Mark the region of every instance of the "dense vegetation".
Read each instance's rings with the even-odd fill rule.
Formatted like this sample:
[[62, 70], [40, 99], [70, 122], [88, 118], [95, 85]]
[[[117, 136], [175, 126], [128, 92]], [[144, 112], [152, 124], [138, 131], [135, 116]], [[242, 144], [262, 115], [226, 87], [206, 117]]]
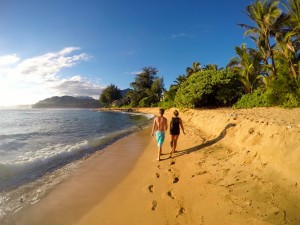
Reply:
[[121, 91], [118, 87], [113, 84], [112, 84], [108, 86], [102, 91], [102, 92], [100, 96], [100, 103], [105, 104], [103, 105], [108, 105], [108, 106], [112, 105], [113, 102], [121, 98], [122, 97], [121, 92]]
[[232, 106], [238, 108], [244, 108], [266, 106], [300, 107], [300, 56], [299, 52], [300, 48], [300, 0], [257, 0], [247, 7], [245, 12], [252, 24], [238, 24], [240, 27], [245, 29], [245, 35], [254, 41], [255, 48], [247, 48], [246, 44], [235, 47], [236, 57], [232, 58], [225, 68], [218, 69], [218, 65], [211, 64], [201, 68], [200, 62], [194, 62], [191, 67], [187, 67], [185, 74], [180, 74], [166, 92], [164, 88], [163, 78], [157, 77], [157, 69], [152, 67], [143, 68], [142, 72], [136, 75], [135, 81], [130, 84], [133, 90], [125, 96], [126, 101], [123, 100], [124, 105], [144, 107], [152, 106], [173, 107], [211, 107]]

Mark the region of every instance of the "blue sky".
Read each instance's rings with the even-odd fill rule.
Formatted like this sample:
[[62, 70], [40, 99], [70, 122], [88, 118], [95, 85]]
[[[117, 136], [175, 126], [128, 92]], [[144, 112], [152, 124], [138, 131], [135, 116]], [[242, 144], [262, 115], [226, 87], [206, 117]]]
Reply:
[[243, 36], [244, 31], [236, 23], [251, 23], [243, 12], [252, 1], [240, 0], [225, 1], [221, 0], [210, 1], [204, 0], [154, 0], [150, 1], [92, 0], [55, 0], [47, 1], [29, 0], [25, 1], [17, 0], [0, 0], [0, 105], [23, 104], [31, 104], [47, 97], [66, 95], [80, 96], [85, 95], [98, 98], [101, 90], [111, 83], [115, 84], [121, 89], [129, 88], [135, 73], [139, 72], [143, 67], [152, 66], [159, 70], [158, 75], [164, 77], [166, 89], [179, 75], [184, 74], [187, 67], [192, 65], [194, 61], [200, 62], [202, 66], [209, 64], [217, 64], [223, 68], [235, 54], [234, 47], [239, 46], [243, 43], [251, 43], [249, 39]]

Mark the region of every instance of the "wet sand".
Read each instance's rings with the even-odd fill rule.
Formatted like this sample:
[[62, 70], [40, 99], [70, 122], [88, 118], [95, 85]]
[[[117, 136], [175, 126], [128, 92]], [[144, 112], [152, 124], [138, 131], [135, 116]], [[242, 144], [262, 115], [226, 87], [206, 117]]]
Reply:
[[150, 132], [146, 129], [141, 131], [131, 134], [119, 140], [110, 146], [106, 147], [104, 151], [98, 152], [85, 160], [77, 170], [70, 177], [55, 188], [37, 203], [17, 213], [12, 217], [7, 220], [4, 224], [9, 224], [48, 225], [61, 225], [74, 224], [85, 214], [90, 211], [93, 207], [104, 199], [108, 194], [128, 173], [133, 167], [135, 162], [143, 151], [144, 146], [148, 144], [147, 138], [143, 138]]
[[[181, 110], [180, 114], [186, 128], [187, 135], [180, 135], [178, 149], [173, 158], [169, 158], [169, 148], [170, 136], [166, 135], [162, 158], [161, 162], [156, 162], [157, 148], [154, 137], [150, 137], [150, 128], [132, 134], [118, 141], [107, 148], [103, 154], [96, 154], [86, 160], [71, 178], [62, 183], [38, 203], [16, 215], [12, 224], [33, 224], [126, 225], [171, 224], [169, 225], [230, 224], [300, 224], [300, 109], [291, 110], [274, 108], [268, 109], [237, 110], [229, 109], [207, 110]], [[157, 114], [158, 109], [139, 109], [139, 112]], [[165, 113], [169, 120], [172, 115], [172, 109]]]

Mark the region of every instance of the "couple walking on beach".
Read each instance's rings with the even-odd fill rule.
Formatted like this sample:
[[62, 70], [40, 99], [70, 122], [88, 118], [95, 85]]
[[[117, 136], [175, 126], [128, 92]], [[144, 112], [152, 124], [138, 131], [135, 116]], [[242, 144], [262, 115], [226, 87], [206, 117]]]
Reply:
[[[167, 119], [163, 116], [165, 110], [162, 108], [158, 110], [160, 115], [154, 119], [151, 136], [152, 135], [153, 136], [155, 131], [156, 138], [158, 145], [158, 156], [157, 160], [160, 161], [160, 156], [162, 153], [162, 147], [165, 137], [165, 131], [167, 131], [168, 127], [168, 123]], [[180, 133], [180, 127], [185, 135], [185, 133], [183, 125], [181, 118], [177, 117], [179, 116], [179, 113], [176, 109], [173, 113], [175, 117], [172, 117], [172, 119], [170, 123], [170, 128], [171, 142], [170, 144], [171, 148], [170, 157], [172, 157], [172, 154], [176, 151], [177, 143], [178, 138]]]

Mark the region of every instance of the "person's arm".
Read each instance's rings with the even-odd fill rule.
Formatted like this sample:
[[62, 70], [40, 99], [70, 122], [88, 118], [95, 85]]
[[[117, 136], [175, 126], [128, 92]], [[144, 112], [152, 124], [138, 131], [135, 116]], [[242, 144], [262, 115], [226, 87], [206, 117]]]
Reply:
[[171, 130], [172, 122], [173, 122], [173, 118], [172, 118], [169, 125], [169, 126]]
[[166, 120], [165, 125], [165, 129], [167, 132], [168, 128], [168, 122], [166, 118], [165, 121]]
[[157, 126], [156, 123], [156, 117], [153, 122], [152, 130], [151, 135], [152, 136], [153, 136]]
[[183, 124], [181, 118], [179, 120], [180, 126], [184, 134], [186, 134], [184, 130]]

